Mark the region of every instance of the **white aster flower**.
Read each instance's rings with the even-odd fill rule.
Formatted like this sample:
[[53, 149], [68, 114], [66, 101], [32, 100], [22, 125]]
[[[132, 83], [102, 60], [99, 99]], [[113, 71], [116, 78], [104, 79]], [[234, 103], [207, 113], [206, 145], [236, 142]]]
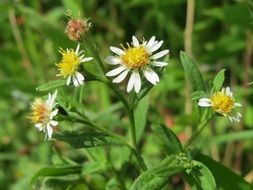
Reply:
[[148, 41], [144, 41], [144, 40], [140, 43], [135, 36], [133, 36], [131, 45], [127, 44], [129, 46], [126, 48], [122, 47], [122, 49], [115, 47], [110, 47], [111, 51], [117, 55], [115, 56], [108, 56], [106, 59], [107, 64], [116, 65], [118, 67], [106, 73], [106, 76], [110, 76], [115, 77], [112, 82], [115, 83], [119, 83], [123, 81], [127, 77], [128, 73], [131, 73], [127, 86], [127, 93], [134, 89], [137, 94], [141, 90], [141, 79], [140, 72], [142, 72], [145, 78], [151, 83], [155, 86], [159, 81], [159, 77], [156, 72], [152, 68], [153, 66], [160, 67], [165, 67], [168, 63], [156, 60], [168, 54], [169, 50], [164, 50], [154, 54], [154, 52], [158, 50], [162, 45], [164, 41], [157, 41], [154, 36]]
[[236, 107], [240, 107], [243, 106], [239, 103], [235, 102], [233, 95], [229, 87], [225, 87], [227, 88], [222, 88], [222, 90], [218, 92], [216, 92], [209, 98], [203, 98], [199, 99], [198, 104], [199, 106], [204, 107], [212, 107], [213, 110], [221, 115], [222, 115], [229, 118], [231, 122], [232, 121], [239, 122], [242, 116], [239, 112], [235, 112], [234, 108]]
[[55, 105], [56, 105], [55, 100], [57, 95], [57, 91], [56, 90], [52, 96], [50, 92], [48, 95], [48, 99], [45, 101], [44, 101], [40, 98], [36, 98], [34, 102], [31, 105], [31, 113], [29, 117], [31, 121], [39, 131], [43, 131], [45, 134], [45, 139], [51, 139], [53, 131], [52, 127], [59, 125], [57, 121], [53, 119], [57, 114], [58, 113], [58, 109], [54, 109]]
[[83, 84], [85, 79], [83, 75], [79, 72], [78, 71], [81, 63], [89, 61], [93, 59], [92, 57], [84, 57], [82, 49], [80, 52], [79, 50], [80, 46], [78, 43], [76, 50], [70, 49], [65, 50], [61, 49], [59, 51], [62, 55], [62, 60], [58, 63], [55, 65], [59, 68], [58, 69], [60, 72], [61, 73], [56, 76], [62, 76], [67, 79], [66, 83], [68, 87], [72, 81], [75, 87], [76, 86], [77, 87]]

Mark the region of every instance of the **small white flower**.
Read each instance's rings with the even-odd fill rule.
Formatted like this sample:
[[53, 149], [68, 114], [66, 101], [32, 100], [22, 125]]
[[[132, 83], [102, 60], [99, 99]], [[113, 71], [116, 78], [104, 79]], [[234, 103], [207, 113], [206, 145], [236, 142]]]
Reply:
[[203, 98], [199, 99], [198, 104], [199, 106], [204, 107], [212, 107], [213, 110], [218, 113], [230, 119], [230, 121], [240, 122], [240, 120], [242, 116], [239, 112], [235, 112], [234, 108], [236, 107], [240, 107], [243, 106], [239, 103], [235, 102], [234, 97], [233, 99], [233, 94], [228, 86], [227, 88], [222, 88], [222, 90], [218, 92], [216, 92], [209, 98]]
[[140, 72], [142, 72], [145, 78], [151, 83], [155, 86], [159, 81], [159, 77], [156, 72], [151, 67], [164, 67], [169, 63], [158, 61], [156, 60], [162, 57], [169, 53], [169, 50], [164, 50], [154, 54], [154, 52], [158, 50], [162, 45], [164, 41], [156, 41], [154, 36], [148, 41], [143, 41], [140, 43], [135, 36], [133, 36], [131, 46], [128, 43], [128, 47], [126, 48], [123, 47], [122, 49], [115, 47], [110, 47], [111, 51], [117, 55], [115, 56], [109, 56], [105, 59], [107, 63], [113, 65], [117, 65], [118, 67], [106, 73], [106, 76], [115, 77], [112, 82], [115, 83], [119, 83], [123, 81], [127, 77], [128, 73], [131, 73], [127, 86], [127, 92], [130, 92], [133, 88], [137, 94], [141, 88], [141, 79]]
[[56, 105], [55, 100], [57, 95], [57, 91], [56, 90], [52, 96], [50, 92], [48, 95], [48, 99], [45, 101], [44, 101], [40, 98], [36, 98], [34, 102], [31, 105], [31, 113], [29, 117], [32, 123], [34, 123], [36, 128], [40, 131], [43, 131], [45, 134], [45, 139], [51, 139], [52, 137], [53, 129], [51, 128], [58, 125], [58, 123], [54, 118], [57, 114], [58, 113], [58, 109], [54, 109], [55, 105]]
[[77, 87], [83, 84], [85, 79], [83, 75], [79, 72], [78, 71], [81, 63], [83, 63], [89, 61], [93, 59], [92, 57], [84, 57], [82, 49], [81, 51], [79, 51], [80, 45], [78, 44], [76, 49], [75, 51], [72, 49], [67, 49], [66, 51], [62, 49], [61, 48], [59, 52], [62, 54], [62, 60], [57, 64], [55, 65], [59, 68], [58, 69], [60, 72], [61, 73], [56, 76], [62, 76], [67, 79], [66, 83], [68, 87], [72, 81], [75, 87], [76, 86]]

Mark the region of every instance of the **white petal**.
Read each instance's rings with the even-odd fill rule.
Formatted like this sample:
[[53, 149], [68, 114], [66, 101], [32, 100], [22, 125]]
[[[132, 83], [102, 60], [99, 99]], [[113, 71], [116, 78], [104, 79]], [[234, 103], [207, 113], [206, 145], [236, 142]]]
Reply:
[[47, 132], [46, 130], [48, 139], [51, 139], [52, 137], [53, 130], [51, 126], [50, 125], [49, 123], [47, 126]]
[[76, 71], [75, 75], [80, 84], [81, 81], [83, 84], [84, 78], [84, 77], [81, 73], [77, 72]]
[[50, 116], [50, 120], [51, 119], [57, 115], [58, 111], [58, 109], [55, 109], [55, 110], [51, 112]]
[[230, 88], [228, 87], [226, 87], [225, 92], [226, 95], [230, 96]]
[[43, 129], [43, 124], [41, 123], [39, 123], [34, 126], [40, 131], [44, 130]]
[[211, 103], [211, 100], [208, 98], [202, 98], [198, 100], [200, 101], [198, 102], [204, 102]]
[[78, 43], [75, 53], [76, 54], [80, 53], [79, 52], [80, 44]]
[[127, 75], [129, 71], [129, 69], [127, 69], [124, 71], [115, 78], [112, 82], [115, 83], [119, 83], [123, 81]]
[[87, 57], [82, 59], [81, 60], [80, 62], [82, 62], [80, 63], [87, 62], [93, 59], [93, 57]]
[[155, 62], [151, 62], [151, 65], [159, 67], [163, 67], [168, 65], [169, 64], [165, 62], [153, 61]]
[[48, 97], [46, 101], [46, 103], [48, 106], [50, 102], [52, 97], [51, 93], [48, 93]]
[[239, 103], [234, 103], [235, 106], [240, 107], [243, 105]]
[[125, 66], [121, 66], [119, 67], [114, 69], [106, 73], [106, 76], [115, 76], [119, 74], [127, 68]]
[[50, 121], [50, 125], [55, 126], [59, 125], [58, 124], [58, 121], [52, 120]]
[[121, 49], [116, 47], [115, 47], [111, 46], [110, 49], [111, 51], [118, 55], [122, 55], [126, 53]]
[[135, 82], [134, 78], [135, 76], [134, 72], [133, 72], [130, 77], [129, 81], [128, 82], [127, 88], [127, 92], [130, 92], [134, 86], [134, 82]]
[[164, 41], [161, 41], [152, 47], [148, 49], [148, 53], [150, 53], [154, 52], [160, 48], [162, 46], [163, 42]]
[[132, 36], [132, 40], [134, 48], [135, 47], [139, 47], [139, 42], [135, 36]]
[[141, 79], [139, 74], [138, 71], [133, 71], [134, 75], [134, 88], [136, 93], [140, 93], [139, 92], [141, 88]]
[[68, 75], [67, 82], [67, 86], [69, 86], [71, 81], [71, 78], [73, 77], [69, 76]]
[[55, 101], [57, 95], [57, 91], [56, 89], [54, 93], [52, 96], [49, 92], [48, 97], [48, 99], [46, 103], [47, 103], [47, 104], [50, 108], [54, 107]]
[[148, 42], [146, 46], [148, 48], [152, 47], [154, 42], [155, 42], [155, 36], [152, 36]]
[[76, 77], [77, 76], [72, 76], [72, 80], [74, 84], [74, 86], [78, 87], [79, 85], [79, 83]]
[[151, 56], [150, 59], [157, 59], [166, 55], [167, 53], [168, 55], [169, 50], [164, 50], [162, 51], [157, 53]]
[[208, 102], [203, 101], [199, 101], [198, 104], [199, 106], [204, 107], [210, 107], [212, 105]]
[[121, 63], [121, 59], [117, 57], [113, 56], [108, 56], [108, 58], [107, 56], [105, 60], [106, 62], [107, 63], [112, 65], [116, 65]]
[[242, 117], [241, 113], [237, 112], [237, 116], [238, 118], [242, 118]]
[[146, 68], [148, 69], [143, 70], [144, 75], [147, 80], [154, 85], [158, 84], [156, 83], [159, 82], [159, 75], [158, 77], [157, 73], [156, 73], [150, 68]]

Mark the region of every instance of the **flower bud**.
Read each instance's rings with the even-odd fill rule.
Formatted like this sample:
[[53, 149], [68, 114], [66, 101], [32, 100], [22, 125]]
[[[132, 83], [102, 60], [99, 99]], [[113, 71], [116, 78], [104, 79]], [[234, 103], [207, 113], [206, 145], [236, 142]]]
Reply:
[[86, 19], [74, 18], [70, 16], [70, 18], [65, 29], [65, 32], [68, 36], [70, 40], [75, 41], [80, 40], [86, 32], [88, 32], [89, 29], [91, 25], [92, 24], [88, 22], [88, 19]]

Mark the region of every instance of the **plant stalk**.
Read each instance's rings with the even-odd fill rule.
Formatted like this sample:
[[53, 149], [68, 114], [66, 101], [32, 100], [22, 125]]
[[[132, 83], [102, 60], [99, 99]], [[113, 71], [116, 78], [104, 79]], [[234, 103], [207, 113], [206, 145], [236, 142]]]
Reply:
[[136, 136], [135, 123], [134, 115], [134, 111], [132, 108], [130, 111], [129, 109], [129, 114], [130, 126], [131, 136], [131, 140], [133, 147], [133, 149], [132, 149], [141, 167], [143, 171], [146, 171], [147, 169], [147, 167], [142, 157], [137, 144]]
[[215, 114], [212, 115], [212, 116], [207, 119], [206, 119], [203, 121], [201, 121], [197, 128], [190, 138], [186, 143], [184, 147], [184, 150], [186, 150], [193, 142], [198, 136], [207, 124], [208, 122], [214, 118]]

